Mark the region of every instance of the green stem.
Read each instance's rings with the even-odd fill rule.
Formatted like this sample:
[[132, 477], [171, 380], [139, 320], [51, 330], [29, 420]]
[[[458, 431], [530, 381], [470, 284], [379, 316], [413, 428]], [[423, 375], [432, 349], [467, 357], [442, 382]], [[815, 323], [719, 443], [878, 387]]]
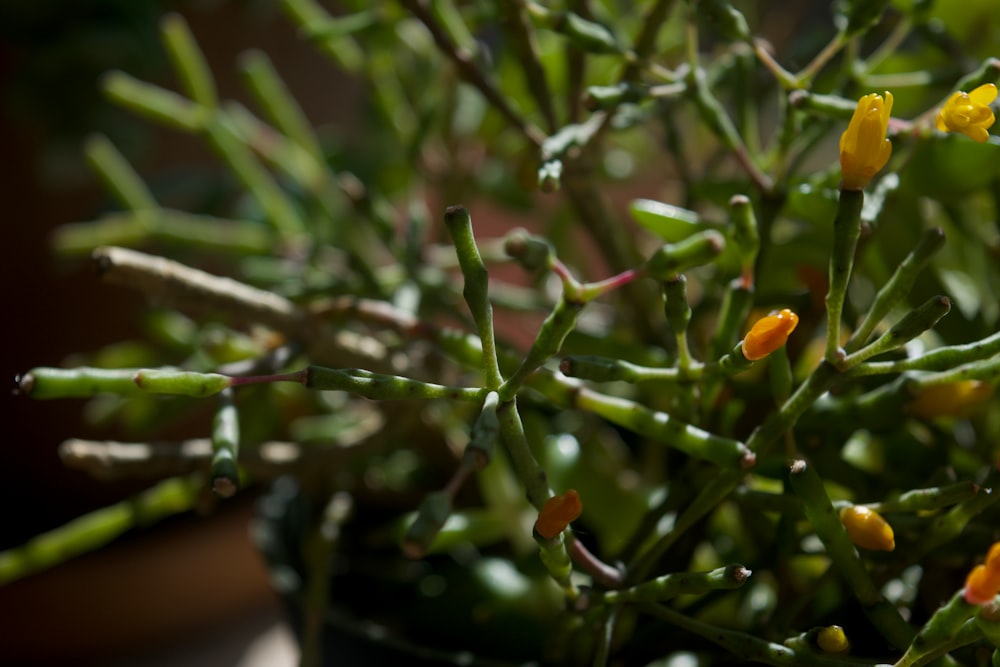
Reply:
[[332, 17], [316, 0], [282, 0], [283, 7], [298, 27], [311, 38], [328, 57], [347, 72], [357, 73], [366, 63], [366, 54], [351, 37], [347, 28], [355, 25], [352, 16]]
[[656, 565], [659, 560], [673, 544], [699, 521], [712, 511], [718, 508], [719, 504], [734, 490], [746, 474], [741, 471], [723, 470], [704, 487], [690, 504], [678, 515], [669, 531], [658, 540], [632, 564], [628, 567], [625, 581], [631, 585], [644, 580]]
[[240, 479], [238, 462], [240, 438], [239, 422], [232, 388], [228, 387], [219, 393], [220, 404], [213, 419], [212, 436], [211, 440], [213, 453], [210, 468], [210, 475], [213, 491], [221, 497], [228, 498], [235, 494], [239, 487]]
[[546, 538], [540, 535], [535, 531], [533, 535], [538, 546], [540, 559], [552, 578], [562, 588], [563, 592], [569, 600], [575, 600], [579, 595], [579, 590], [571, 580], [572, 570], [572, 562], [567, 547], [566, 531], [561, 532], [553, 538]]
[[751, 201], [745, 195], [734, 195], [729, 201], [732, 222], [731, 237], [740, 257], [742, 273], [740, 279], [740, 284], [747, 288], [752, 288], [754, 281], [754, 268], [760, 248], [760, 239], [758, 225]]
[[724, 468], [745, 469], [754, 466], [756, 456], [742, 442], [713, 434], [675, 419], [665, 412], [653, 410], [631, 400], [608, 396], [581, 387], [576, 393], [573, 402], [573, 407], [599, 415], [612, 422], [655, 441], [680, 450], [694, 457], [712, 462]]
[[667, 574], [624, 589], [593, 593], [595, 599], [603, 603], [638, 602], [661, 602], [682, 595], [701, 595], [717, 590], [735, 589], [742, 587], [751, 575], [751, 571], [737, 563], [705, 572], [687, 572]]
[[104, 546], [134, 526], [149, 525], [168, 516], [188, 510], [194, 506], [202, 481], [201, 475], [188, 478], [174, 478], [166, 480], [143, 492], [113, 505], [91, 512], [49, 532], [37, 536], [22, 545], [0, 553], [0, 585], [25, 577]]
[[879, 374], [895, 374], [913, 370], [926, 371], [945, 371], [961, 365], [989, 358], [1000, 352], [1000, 331], [970, 344], [941, 347], [915, 358], [891, 362], [874, 362], [862, 364], [851, 369], [849, 373], [852, 377]]
[[799, 386], [788, 400], [784, 402], [778, 412], [774, 413], [752, 432], [745, 445], [751, 450], [758, 453], [765, 451], [787, 431], [792, 428], [801, 415], [821, 396], [828, 390], [837, 377], [837, 370], [830, 364], [822, 362], [810, 376]]
[[618, 614], [620, 607], [616, 606], [610, 606], [606, 610], [602, 619], [601, 626], [601, 631], [598, 637], [596, 650], [592, 664], [595, 667], [605, 667], [608, 663], [613, 645], [614, 633], [618, 620]]
[[564, 358], [560, 364], [560, 371], [567, 376], [598, 382], [606, 382], [621, 381], [633, 383], [656, 382], [673, 382], [698, 378], [703, 367], [699, 365], [691, 366], [685, 374], [675, 367], [650, 367], [637, 365], [620, 359], [590, 355], [572, 355]]
[[573, 328], [583, 304], [561, 298], [552, 312], [543, 323], [530, 350], [518, 369], [498, 390], [501, 402], [508, 402], [512, 399], [528, 377], [550, 358], [559, 352], [565, 339]]
[[498, 394], [494, 391], [490, 391], [486, 396], [480, 414], [474, 423], [471, 430], [470, 439], [464, 454], [465, 459], [471, 459], [478, 470], [484, 468], [489, 464], [493, 457], [496, 442], [499, 437], [500, 426], [497, 414], [499, 402]]
[[119, 200], [122, 205], [137, 213], [134, 220], [141, 226], [146, 226], [148, 222], [147, 213], [157, 209], [158, 205], [153, 195], [141, 178], [109, 139], [103, 135], [93, 135], [86, 142], [85, 151], [89, 163], [97, 172], [105, 185]]
[[471, 217], [467, 209], [461, 206], [451, 206], [445, 212], [445, 223], [452, 237], [465, 282], [463, 294], [475, 321], [482, 343], [483, 366], [488, 389], [499, 389], [503, 382], [498, 363], [493, 321], [493, 313], [488, 291], [489, 281], [488, 272], [480, 254], [473, 234]]
[[665, 605], [646, 603], [639, 606], [641, 610], [719, 645], [742, 662], [751, 663], [761, 663], [783, 667], [889, 667], [883, 664], [873, 665], [869, 662], [855, 661], [839, 657], [828, 657], [814, 653], [798, 652], [787, 646], [767, 641], [745, 633], [725, 629], [713, 624], [708, 624], [685, 615]]
[[752, 305], [754, 296], [754, 289], [752, 285], [747, 285], [741, 277], [729, 283], [724, 294], [715, 331], [712, 339], [711, 358], [718, 359], [728, 352], [738, 341], [739, 331], [746, 321]]
[[401, 4], [427, 28], [442, 54], [446, 56], [453, 64], [461, 77], [480, 92], [485, 100], [490, 104], [507, 120], [509, 124], [521, 132], [530, 143], [540, 146], [544, 139], [543, 133], [524, 119], [511, 105], [508, 99], [480, 69], [471, 54], [459, 47], [434, 16], [426, 0], [401, 0]]
[[445, 490], [426, 494], [420, 505], [412, 524], [408, 527], [402, 543], [403, 552], [409, 557], [416, 559], [424, 557], [453, 511], [453, 496]]
[[869, 576], [864, 564], [828, 496], [822, 481], [812, 465], [803, 460], [797, 460], [791, 464], [789, 482], [792, 491], [802, 500], [804, 513], [825, 547], [827, 554], [860, 603], [865, 613], [873, 624], [892, 645], [901, 650], [910, 645], [914, 632], [891, 603], [885, 600]]
[[516, 475], [523, 485], [530, 504], [540, 510], [552, 493], [549, 487], [546, 474], [535, 458], [527, 441], [522, 421], [518, 412], [515, 400], [500, 403], [497, 413], [499, 419], [501, 440], [510, 456]]
[[840, 346], [841, 317], [854, 262], [854, 257], [861, 227], [861, 214], [864, 198], [863, 191], [841, 190], [837, 214], [834, 221], [833, 238], [833, 246], [829, 266], [829, 289], [826, 297], [827, 319], [827, 335], [825, 359], [828, 363], [838, 364], [844, 354]]
[[819, 72], [843, 47], [847, 40], [845, 32], [839, 31], [824, 48], [821, 52], [817, 54], [809, 64], [794, 76], [798, 84], [798, 87], [807, 88], [811, 87], [812, 80]]
[[681, 274], [664, 283], [665, 313], [668, 325], [674, 333], [677, 346], [677, 368], [681, 374], [687, 374], [695, 362], [691, 355], [688, 343], [687, 332], [691, 317], [691, 310], [687, 298], [686, 277]]
[[852, 334], [845, 346], [846, 352], [852, 352], [865, 343], [878, 324], [911, 289], [919, 273], [943, 246], [945, 241], [944, 231], [939, 228], [933, 228], [926, 231], [917, 245], [898, 266], [889, 279], [878, 292], [862, 322]]
[[911, 490], [902, 494], [897, 498], [875, 503], [869, 503], [864, 506], [879, 513], [896, 512], [924, 512], [942, 509], [970, 499], [978, 493], [978, 486], [970, 481], [964, 481], [946, 486]]
[[977, 638], [982, 636], [981, 630], [972, 619], [977, 607], [966, 602], [960, 589], [945, 605], [936, 610], [932, 617], [926, 622], [894, 667], [918, 667], [941, 655], [947, 650], [955, 648], [954, 642], [963, 629], [970, 626], [976, 631]]
[[502, 8], [504, 22], [513, 47], [516, 52], [529, 90], [545, 120], [545, 126], [550, 134], [555, 132], [558, 127], [552, 92], [539, 56], [538, 47], [524, 0], [518, 2], [503, 3]]
[[241, 66], [247, 82], [255, 98], [275, 126], [292, 141], [310, 154], [317, 163], [322, 164], [326, 161], [317, 136], [301, 108], [291, 94], [271, 61], [263, 51], [251, 50], [241, 56]]
[[[300, 382], [310, 389], [346, 391], [367, 398], [380, 400], [427, 399], [442, 398], [482, 403], [489, 390], [484, 388], [475, 388], [439, 385], [399, 376], [374, 373], [363, 369], [339, 369], [316, 366], [309, 366], [303, 371], [282, 376], [263, 376], [257, 381], [293, 381]], [[237, 378], [243, 384], [254, 381], [248, 378]]]
[[622, 77], [623, 81], [629, 82], [638, 80], [644, 60], [652, 54], [656, 47], [657, 38], [662, 27], [667, 20], [674, 3], [673, 0], [657, 0], [649, 9], [642, 19], [640, 31], [633, 43], [632, 51], [634, 55], [634, 60], [628, 63]]
[[951, 310], [951, 300], [945, 296], [936, 296], [905, 315], [883, 335], [869, 345], [842, 359], [839, 364], [842, 368], [847, 369], [874, 356], [899, 348], [931, 328]]
[[925, 554], [938, 547], [948, 543], [958, 537], [973, 518], [980, 514], [1000, 499], [1000, 472], [995, 466], [991, 466], [989, 473], [984, 481], [978, 487], [974, 496], [963, 501], [944, 514], [936, 517], [924, 533], [916, 549], [917, 553], [914, 557]]
[[937, 385], [969, 380], [978, 380], [996, 384], [1000, 378], [1000, 358], [993, 358], [971, 363], [951, 369], [917, 377], [912, 380], [912, 387], [915, 391], [928, 386]]
[[336, 492], [329, 500], [319, 521], [306, 537], [306, 556], [308, 568], [307, 580], [305, 584], [304, 632], [301, 660], [302, 667], [320, 667], [323, 663], [323, 641], [330, 594], [330, 575], [334, 561], [333, 554], [339, 540], [341, 528], [352, 512], [353, 504], [351, 496], [345, 492]]
[[687, 79], [688, 90], [703, 120], [723, 144], [729, 149], [759, 190], [764, 193], [769, 193], [774, 189], [775, 185], [772, 179], [762, 171], [750, 155], [742, 138], [723, 106], [709, 89], [704, 71], [697, 62], [692, 62]]
[[268, 219], [278, 232], [287, 239], [302, 239], [306, 231], [306, 225], [292, 201], [256, 159], [248, 146], [242, 142], [238, 133], [224, 116], [212, 115], [205, 128], [209, 142], [227, 165], [256, 200], [266, 214]]
[[195, 133], [203, 128], [205, 119], [200, 106], [175, 92], [137, 79], [121, 71], [111, 71], [105, 75], [101, 82], [105, 95], [114, 102], [123, 107], [158, 124], [189, 133]]
[[19, 392], [36, 399], [89, 397], [104, 393], [110, 393], [125, 396], [147, 393], [203, 397], [215, 394], [232, 385], [232, 378], [220, 374], [191, 372], [169, 369], [104, 369], [85, 367], [68, 369], [40, 367], [31, 370], [18, 378], [18, 388]]
[[761, 62], [772, 74], [784, 90], [794, 90], [800, 87], [799, 81], [795, 75], [785, 69], [770, 53], [770, 46], [766, 40], [757, 37], [753, 42], [754, 53]]
[[186, 94], [207, 112], [213, 112], [217, 105], [217, 95], [214, 82], [206, 60], [198, 46], [185, 20], [178, 14], [172, 13], [165, 16], [161, 24], [161, 34], [169, 57], [179, 77]]
[[242, 256], [269, 254], [274, 251], [275, 236], [270, 229], [248, 221], [226, 219], [160, 208], [152, 210], [109, 214], [96, 221], [64, 224], [54, 230], [51, 242], [57, 253], [71, 255], [89, 254], [97, 247], [112, 245], [137, 246], [154, 243], [181, 245]]

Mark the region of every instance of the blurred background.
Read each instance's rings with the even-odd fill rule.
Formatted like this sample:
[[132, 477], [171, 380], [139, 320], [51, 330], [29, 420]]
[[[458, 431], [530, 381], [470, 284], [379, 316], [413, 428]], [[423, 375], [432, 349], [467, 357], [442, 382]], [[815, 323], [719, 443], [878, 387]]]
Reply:
[[[7, 383], [0, 400], [0, 549], [11, 547], [82, 514], [143, 489], [142, 483], [102, 483], [60, 463], [56, 447], [69, 436], [103, 439], [125, 438], [111, 426], [99, 427], [85, 421], [84, 401], [35, 402], [12, 395], [14, 375], [36, 365], [62, 365], [69, 355], [142, 334], [144, 300], [135, 292], [99, 284], [87, 259], [57, 260], [49, 247], [50, 232], [60, 224], [91, 219], [110, 205], [108, 195], [86, 163], [81, 146], [89, 132], [109, 135], [159, 195], [204, 207], [220, 174], [207, 150], [192, 138], [153, 127], [106, 102], [100, 91], [101, 74], [115, 68], [168, 87], [175, 86], [158, 35], [159, 18], [170, 10], [184, 15], [209, 59], [223, 97], [246, 98], [236, 65], [238, 54], [253, 46], [268, 52], [314, 124], [349, 123], [351, 97], [334, 73], [297, 34], [274, 2], [124, 0], [34, 1], [4, 0], [0, 2], [0, 191], [6, 209], [0, 224], [0, 271], [4, 322], [0, 366]], [[245, 656], [264, 656], [264, 665], [292, 664], [292, 641], [279, 626], [280, 610], [247, 529], [255, 500], [250, 492], [205, 510], [208, 516], [182, 516], [130, 533], [109, 548], [0, 589], [0, 664], [25, 664], [206, 665], [238, 664]], [[203, 435], [204, 424], [187, 421], [173, 425], [165, 437]], [[265, 646], [253, 642], [261, 635], [277, 640]]]

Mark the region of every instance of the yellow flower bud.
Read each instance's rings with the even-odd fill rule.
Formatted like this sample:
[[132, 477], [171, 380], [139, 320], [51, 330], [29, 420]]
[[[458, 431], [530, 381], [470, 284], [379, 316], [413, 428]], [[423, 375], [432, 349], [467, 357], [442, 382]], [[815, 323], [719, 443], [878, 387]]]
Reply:
[[817, 636], [817, 644], [821, 650], [827, 653], [840, 654], [847, 653], [850, 648], [850, 644], [842, 627], [837, 625], [832, 625], [821, 629]]
[[978, 87], [969, 93], [958, 91], [954, 92], [942, 107], [936, 118], [936, 128], [943, 132], [960, 132], [980, 143], [986, 142], [989, 136], [988, 129], [993, 125], [995, 117], [990, 105], [997, 96], [998, 92], [997, 86], [991, 83], [987, 83]]
[[840, 158], [842, 174], [841, 188], [845, 190], [862, 190], [876, 173], [884, 167], [892, 153], [892, 144], [886, 137], [893, 101], [893, 95], [886, 90], [884, 101], [882, 96], [877, 94], [866, 95], [860, 99], [847, 129], [840, 137]]
[[975, 380], [964, 380], [954, 382], [932, 385], [921, 388], [915, 399], [907, 405], [907, 411], [914, 416], [928, 420], [940, 417], [967, 417], [972, 415], [992, 397], [994, 389], [992, 384]]
[[846, 529], [849, 536], [854, 544], [865, 549], [887, 551], [895, 550], [894, 533], [891, 527], [881, 515], [865, 507], [852, 505], [844, 508], [840, 511], [839, 516]]
[[582, 503], [576, 490], [570, 489], [563, 495], [556, 495], [547, 500], [540, 511], [534, 527], [538, 534], [547, 539], [553, 539], [563, 531], [574, 520], [579, 517], [582, 511]]
[[777, 313], [769, 315], [757, 321], [746, 335], [742, 343], [742, 351], [747, 360], [754, 361], [765, 357], [785, 344], [790, 333], [796, 328], [799, 318], [794, 312], [788, 309], [784, 309]]

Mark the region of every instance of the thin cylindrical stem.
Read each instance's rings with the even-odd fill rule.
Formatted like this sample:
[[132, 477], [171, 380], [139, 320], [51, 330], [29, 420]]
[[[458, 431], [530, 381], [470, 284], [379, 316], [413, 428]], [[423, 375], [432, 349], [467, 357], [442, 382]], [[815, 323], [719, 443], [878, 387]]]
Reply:
[[853, 268], [856, 249], [861, 227], [861, 212], [864, 199], [863, 190], [841, 190], [838, 209], [834, 222], [833, 237], [833, 245], [829, 265], [829, 286], [826, 298], [827, 316], [827, 338], [825, 359], [832, 364], [838, 362], [843, 353], [840, 347], [841, 318], [848, 286]]
[[251, 50], [241, 56], [241, 66], [247, 82], [255, 98], [278, 129], [296, 144], [306, 151], [319, 163], [323, 163], [325, 159], [318, 138], [300, 106], [290, 92], [269, 58], [263, 51]]
[[104, 546], [133, 526], [150, 524], [168, 516], [190, 509], [195, 503], [203, 478], [195, 476], [190, 478], [173, 478], [162, 482], [144, 492], [115, 504], [84, 515], [54, 530], [37, 536], [22, 545], [0, 553], [0, 585], [19, 579]]
[[890, 667], [885, 664], [873, 665], [869, 662], [856, 661], [838, 656], [827, 657], [817, 653], [798, 652], [785, 645], [774, 643], [746, 633], [730, 630], [692, 618], [662, 604], [645, 603], [640, 606], [641, 610], [688, 631], [703, 637], [719, 645], [741, 660], [750, 663], [760, 663], [782, 667]]
[[582, 305], [562, 298], [543, 323], [530, 350], [518, 369], [499, 389], [500, 398], [502, 402], [510, 401], [528, 377], [533, 373], [546, 361], [559, 352], [566, 337], [574, 327]]
[[179, 77], [184, 90], [191, 99], [208, 111], [213, 110], [217, 105], [217, 94], [214, 81], [204, 55], [199, 48], [185, 20], [178, 14], [172, 13], [163, 18], [161, 25], [162, 37], [170, 60]]
[[864, 318], [845, 345], [846, 352], [852, 352], [865, 343], [878, 324], [904, 296], [908, 293], [920, 272], [937, 252], [944, 246], [945, 236], [942, 228], [932, 228], [924, 233], [917, 245], [897, 267], [890, 278], [880, 289]]
[[206, 125], [207, 138], [210, 144], [266, 213], [269, 220], [279, 234], [286, 238], [302, 238], [306, 231], [306, 225], [296, 208], [286, 194], [256, 159], [248, 146], [242, 142], [230, 123], [220, 116], [216, 115]]
[[631, 602], [655, 602], [664, 601], [682, 595], [700, 595], [717, 590], [735, 589], [743, 586], [750, 576], [752, 572], [737, 563], [705, 572], [685, 572], [663, 575], [628, 588], [595, 594], [599, 599], [606, 603]]
[[540, 510], [552, 493], [549, 487], [546, 473], [537, 462], [529, 446], [515, 401], [500, 403], [497, 414], [500, 424], [501, 439], [510, 457], [515, 473], [525, 488], [526, 497], [531, 505]]
[[150, 212], [156, 209], [158, 205], [153, 195], [141, 178], [111, 141], [105, 135], [93, 135], [86, 142], [85, 151], [89, 163], [98, 173], [106, 187], [116, 196], [122, 205], [140, 214], [135, 217], [135, 221], [141, 226], [146, 225], [147, 219], [141, 212]]
[[899, 348], [931, 328], [951, 310], [951, 302], [949, 298], [944, 296], [937, 296], [929, 300], [917, 308], [909, 312], [894, 325], [883, 335], [869, 345], [846, 357], [839, 363], [845, 369], [874, 356]]
[[1000, 352], [1000, 331], [976, 342], [967, 344], [941, 347], [930, 351], [920, 357], [892, 362], [870, 362], [856, 366], [848, 372], [853, 376], [900, 373], [913, 370], [930, 371], [945, 371], [969, 363], [989, 358]]
[[792, 490], [802, 501], [804, 513], [818, 536], [826, 548], [826, 552], [862, 606], [867, 616], [893, 646], [902, 650], [909, 645], [914, 635], [914, 631], [899, 614], [898, 610], [883, 597], [869, 575], [858, 553], [828, 496], [822, 482], [813, 465], [803, 460], [796, 460], [790, 467], [789, 483]]
[[585, 389], [580, 389], [575, 396], [574, 407], [597, 414], [612, 422], [663, 444], [680, 450], [692, 456], [712, 462], [725, 468], [743, 469], [754, 466], [755, 457], [745, 444], [736, 440], [719, 436], [673, 418], [665, 412], [656, 411], [634, 401], [604, 395]]
[[521, 132], [532, 144], [539, 145], [543, 142], [544, 135], [537, 128], [529, 123], [511, 105], [509, 100], [480, 69], [471, 55], [457, 44], [437, 20], [425, 0], [402, 0], [402, 4], [427, 28], [441, 52], [450, 59], [461, 77], [468, 83], [479, 90], [483, 96], [513, 127]]
[[424, 399], [444, 398], [448, 399], [477, 402], [483, 401], [489, 390], [482, 388], [458, 387], [429, 383], [398, 376], [374, 373], [361, 369], [337, 369], [318, 366], [309, 366], [302, 375], [292, 374], [296, 377], [283, 377], [279, 379], [303, 382], [306, 387], [313, 389], [346, 391], [367, 398], [381, 400]]
[[222, 374], [192, 372], [170, 369], [104, 369], [85, 367], [67, 369], [39, 367], [29, 371], [18, 378], [18, 391], [35, 399], [79, 397], [91, 397], [105, 392], [127, 396], [145, 393], [180, 395], [203, 397], [215, 394], [230, 386], [232, 379]]
[[140, 80], [120, 71], [111, 71], [102, 78], [102, 85], [105, 95], [114, 102], [123, 107], [160, 125], [193, 134], [203, 128], [205, 119], [200, 106], [175, 92]]
[[220, 404], [214, 416], [211, 441], [213, 453], [210, 466], [210, 473], [213, 491], [221, 497], [230, 497], [235, 494], [240, 485], [240, 478], [238, 462], [240, 439], [239, 421], [232, 387], [223, 390], [219, 395]]
[[447, 209], [445, 215], [445, 223], [452, 237], [465, 282], [463, 290], [463, 295], [471, 311], [482, 342], [483, 367], [486, 377], [487, 387], [492, 390], [499, 388], [503, 382], [498, 363], [493, 323], [493, 313], [488, 291], [489, 279], [488, 272], [477, 247], [473, 233], [471, 217], [467, 209], [461, 206], [452, 206]]

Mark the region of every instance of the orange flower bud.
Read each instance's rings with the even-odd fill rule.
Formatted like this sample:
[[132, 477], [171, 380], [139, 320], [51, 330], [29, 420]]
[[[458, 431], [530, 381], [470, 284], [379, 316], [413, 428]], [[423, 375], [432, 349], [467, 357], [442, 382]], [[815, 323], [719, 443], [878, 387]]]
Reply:
[[795, 313], [788, 309], [784, 309], [777, 313], [769, 315], [757, 321], [746, 335], [742, 343], [743, 354], [747, 360], [755, 361], [765, 357], [786, 343], [788, 337], [798, 324], [799, 318]]
[[1000, 569], [981, 564], [974, 567], [967, 577], [963, 594], [966, 601], [970, 604], [978, 605], [985, 604], [993, 600], [1000, 591]]
[[887, 551], [895, 550], [894, 533], [892, 528], [880, 514], [862, 506], [850, 506], [842, 509], [839, 514], [841, 520], [854, 544], [865, 549]]
[[576, 490], [570, 489], [563, 495], [556, 495], [547, 500], [540, 511], [534, 527], [538, 534], [547, 539], [553, 539], [563, 531], [573, 521], [580, 516], [582, 509], [582, 503]]
[[940, 417], [967, 417], [972, 415], [992, 397], [994, 389], [992, 384], [976, 380], [963, 380], [959, 381], [932, 385], [921, 388], [915, 399], [907, 405], [908, 412], [923, 419], [932, 419]]
[[1000, 571], [1000, 542], [996, 542], [991, 547], [986, 558], [985, 564], [989, 569]]

